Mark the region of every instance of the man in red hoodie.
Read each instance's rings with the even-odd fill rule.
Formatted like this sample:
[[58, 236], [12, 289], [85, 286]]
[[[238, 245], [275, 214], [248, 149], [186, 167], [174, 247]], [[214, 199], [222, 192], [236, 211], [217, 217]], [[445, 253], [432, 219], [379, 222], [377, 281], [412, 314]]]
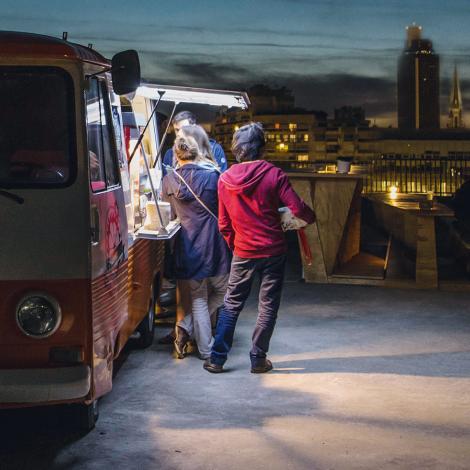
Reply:
[[239, 163], [234, 165], [220, 177], [218, 185], [219, 201], [219, 228], [230, 248], [234, 251], [228, 287], [223, 307], [220, 312], [210, 359], [205, 362], [204, 367], [207, 371], [214, 373], [223, 372], [223, 365], [231, 348], [237, 319], [250, 293], [252, 282], [256, 275], [260, 275], [260, 288], [257, 323], [252, 337], [253, 345], [250, 353], [252, 373], [263, 373], [272, 369], [272, 364], [266, 357], [274, 328], [280, 303], [285, 268], [287, 245], [281, 226], [279, 208], [286, 205], [295, 216], [311, 224], [315, 219], [314, 213], [299, 197], [292, 188], [286, 174], [280, 169], [261, 159], [265, 145], [263, 127], [258, 123], [250, 123], [235, 132], [232, 143], [232, 152]]

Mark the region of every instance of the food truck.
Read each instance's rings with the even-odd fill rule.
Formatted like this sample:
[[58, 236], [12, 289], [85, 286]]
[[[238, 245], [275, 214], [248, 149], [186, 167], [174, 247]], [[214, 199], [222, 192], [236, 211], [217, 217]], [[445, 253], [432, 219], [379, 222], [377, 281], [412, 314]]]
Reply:
[[[92, 429], [98, 416], [98, 399], [112, 389], [114, 361], [132, 334], [138, 332], [137, 342], [144, 347], [153, 343], [154, 321], [161, 281], [165, 242], [178, 232], [178, 222], [165, 219], [164, 206], [158, 203], [161, 180], [161, 151], [166, 132], [160, 136], [156, 110], [163, 99], [171, 103], [170, 121], [178, 103], [188, 101], [208, 104], [247, 107], [248, 101], [245, 94], [169, 87], [141, 83], [138, 57], [136, 51], [125, 51], [108, 60], [92, 49], [61, 39], [28, 33], [0, 32], [0, 198], [0, 299], [0, 409], [45, 405], [68, 405], [81, 428]], [[124, 124], [120, 95], [132, 103], [134, 135]], [[157, 220], [146, 223], [146, 206], [153, 198]]]

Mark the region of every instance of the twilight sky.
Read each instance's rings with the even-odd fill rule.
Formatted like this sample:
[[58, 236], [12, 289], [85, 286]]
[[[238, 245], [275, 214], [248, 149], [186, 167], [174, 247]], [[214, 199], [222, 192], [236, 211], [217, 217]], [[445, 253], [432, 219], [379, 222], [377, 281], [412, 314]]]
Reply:
[[124, 48], [135, 48], [140, 54], [144, 77], [163, 83], [230, 88], [244, 88], [260, 82], [291, 87], [295, 93], [297, 105], [332, 112], [333, 108], [345, 104], [365, 106], [367, 117], [376, 118], [378, 124], [393, 122], [395, 118], [395, 84], [397, 59], [404, 43], [406, 25], [414, 21], [423, 26], [424, 36], [433, 40], [435, 49], [441, 56], [441, 73], [442, 113], [447, 112], [448, 80], [455, 62], [459, 65], [464, 102], [470, 108], [470, 2], [466, 0], [389, 0], [385, 1], [375, 0], [195, 0], [191, 1], [133, 0], [0, 0], [0, 29], [34, 32], [59, 36], [68, 30], [70, 40], [85, 44], [92, 43], [97, 50], [108, 56]]

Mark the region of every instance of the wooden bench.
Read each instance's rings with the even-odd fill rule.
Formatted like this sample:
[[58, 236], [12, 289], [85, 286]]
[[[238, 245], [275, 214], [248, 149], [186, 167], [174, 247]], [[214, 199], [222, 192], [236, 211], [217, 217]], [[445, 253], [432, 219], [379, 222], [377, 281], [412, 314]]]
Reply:
[[375, 193], [364, 196], [373, 203], [374, 212], [379, 224], [395, 238], [416, 252], [415, 275], [415, 280], [417, 287], [426, 288], [438, 288], [438, 269], [436, 248], [435, 217], [454, 217], [454, 212], [442, 204], [435, 202], [431, 209], [424, 209], [420, 207], [420, 201], [425, 201], [426, 195], [397, 194], [393, 196], [388, 193]]

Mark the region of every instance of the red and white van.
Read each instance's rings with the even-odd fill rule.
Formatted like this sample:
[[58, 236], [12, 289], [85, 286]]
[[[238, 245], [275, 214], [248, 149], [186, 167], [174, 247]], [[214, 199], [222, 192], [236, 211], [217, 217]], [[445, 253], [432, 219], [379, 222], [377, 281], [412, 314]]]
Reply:
[[[142, 345], [150, 344], [153, 340], [155, 304], [158, 293], [164, 249], [163, 241], [133, 238], [134, 224], [128, 224], [129, 178], [123, 136], [119, 99], [113, 92], [109, 61], [91, 49], [54, 38], [30, 34], [0, 32], [0, 98], [3, 102], [0, 125], [0, 299], [0, 407], [12, 407], [75, 402], [85, 426], [92, 427], [96, 416], [96, 400], [112, 388], [113, 361], [135, 329], [140, 328]], [[139, 83], [138, 76], [129, 78], [135, 82], [134, 90]], [[121, 65], [119, 81], [125, 72]]]
[[[130, 51], [117, 54], [111, 62], [92, 49], [60, 39], [27, 33], [0, 32], [0, 222], [0, 408], [61, 404], [73, 404], [83, 428], [93, 428], [97, 415], [97, 399], [112, 388], [113, 362], [131, 335], [138, 329], [142, 346], [152, 344], [156, 301], [158, 297], [166, 239], [176, 232], [146, 236], [137, 233], [142, 224], [135, 184], [142, 169], [141, 161], [147, 151], [151, 167], [158, 161], [160, 142], [156, 122], [151, 120], [137, 163], [128, 165], [129, 140], [124, 132], [119, 94], [133, 94], [141, 82], [137, 53]], [[245, 94], [144, 85], [138, 89], [133, 102], [136, 114], [148, 120], [156, 103], [166, 94], [174, 109], [177, 103], [186, 100], [210, 104], [248, 106]]]

